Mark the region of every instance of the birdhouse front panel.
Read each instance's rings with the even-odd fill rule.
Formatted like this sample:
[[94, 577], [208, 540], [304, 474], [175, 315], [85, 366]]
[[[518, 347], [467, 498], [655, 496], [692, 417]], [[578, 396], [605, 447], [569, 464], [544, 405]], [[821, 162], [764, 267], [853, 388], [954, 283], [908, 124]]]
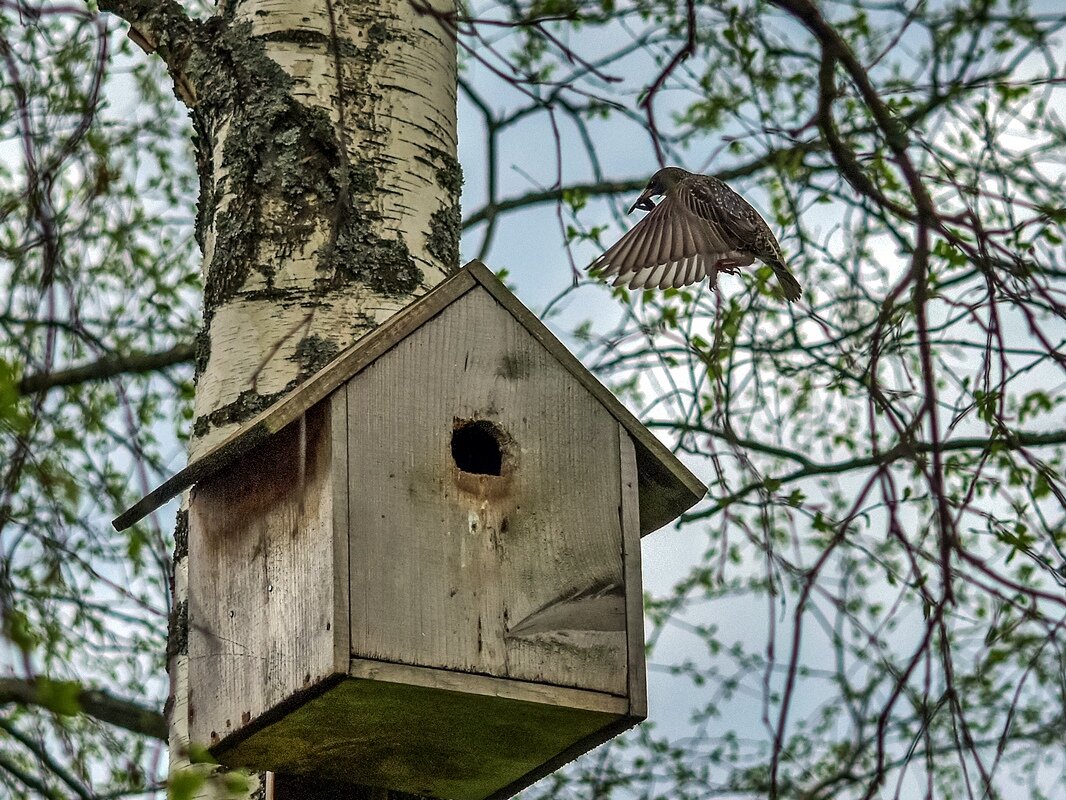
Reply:
[[616, 419], [488, 291], [469, 291], [347, 383], [351, 636], [352, 657], [545, 683], [625, 696], [627, 691], [626, 591], [640, 593], [639, 581], [626, 589], [623, 570], [622, 491], [637, 492], [634, 484], [624, 488], [619, 465], [622, 431]]

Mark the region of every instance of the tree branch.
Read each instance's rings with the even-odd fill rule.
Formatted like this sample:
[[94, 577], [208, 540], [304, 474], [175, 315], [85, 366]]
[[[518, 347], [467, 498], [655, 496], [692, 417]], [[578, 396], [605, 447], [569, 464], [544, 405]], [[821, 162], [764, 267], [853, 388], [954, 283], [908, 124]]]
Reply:
[[39, 762], [56, 776], [83, 800], [94, 800], [94, 795], [67, 769], [55, 760], [50, 752], [38, 742], [21, 732], [17, 727], [6, 720], [0, 718], [0, 730], [30, 751]]
[[824, 46], [819, 72], [819, 100], [817, 116], [819, 128], [823, 133], [830, 151], [844, 176], [853, 187], [883, 207], [900, 217], [911, 221], [914, 217], [910, 210], [892, 200], [877, 188], [865, 172], [852, 151], [845, 145], [837, 130], [832, 111], [832, 104], [836, 94], [836, 87], [834, 77], [836, 57]]
[[865, 69], [849, 45], [827, 21], [815, 5], [809, 0], [771, 0], [772, 4], [791, 14], [810, 31], [823, 47], [823, 64], [826, 54], [839, 61], [849, 75], [896, 159], [917, 207], [919, 217], [931, 222], [937, 219], [935, 207], [907, 151], [909, 143], [904, 126], [897, 120], [884, 102]]
[[0, 753], [0, 769], [9, 774], [25, 786], [46, 798], [60, 798], [61, 796], [32, 774], [23, 769], [13, 760]]
[[695, 0], [686, 0], [686, 27], [687, 33], [685, 43], [674, 55], [670, 61], [657, 77], [639, 104], [645, 110], [648, 128], [660, 167], [665, 166], [659, 134], [654, 115], [653, 107], [654, 99], [668, 78], [681, 63], [695, 53], [697, 40]]
[[[591, 197], [600, 197], [629, 192], [638, 192], [646, 186], [647, 176], [638, 178], [615, 181], [599, 181], [535, 191], [487, 204], [470, 214], [461, 224], [464, 230], [491, 220], [500, 214], [533, 205], [561, 201], [565, 193], [576, 192]], [[750, 175], [781, 160], [787, 160], [794, 155], [804, 155], [825, 149], [820, 139], [796, 144], [790, 147], [771, 151], [751, 161], [733, 168], [720, 171], [714, 175], [725, 182]]]
[[[81, 713], [105, 723], [139, 734], [166, 741], [167, 729], [163, 714], [133, 701], [121, 699], [101, 690], [76, 688], [76, 694], [74, 698]], [[0, 706], [11, 703], [52, 709], [55, 703], [55, 693], [42, 688], [42, 682], [36, 679], [0, 678]]]
[[93, 381], [100, 381], [125, 373], [143, 373], [191, 362], [195, 354], [195, 346], [191, 344], [178, 344], [167, 350], [153, 353], [137, 352], [109, 355], [92, 362], [58, 371], [33, 374], [22, 379], [18, 387], [20, 394], [27, 395], [42, 392], [55, 388]]
[[[1002, 436], [984, 438], [980, 437], [958, 438], [940, 442], [935, 446], [930, 442], [916, 442], [897, 445], [875, 456], [867, 456], [839, 462], [823, 463], [811, 462], [803, 455], [749, 440], [736, 440], [737, 445], [797, 461], [804, 466], [780, 477], [769, 477], [751, 482], [740, 489], [718, 500], [711, 508], [683, 516], [682, 523], [711, 517], [733, 503], [771, 483], [778, 486], [812, 477], [844, 473], [876, 466], [926, 453], [982, 449], [992, 446], [1000, 446], [1013, 450], [1029, 447], [1052, 446], [1066, 444], [1066, 430], [1045, 433], [1023, 432], [1008, 432]], [[697, 426], [650, 422], [647, 427], [668, 427], [675, 431], [704, 434], [730, 441], [735, 439], [722, 432]]]
[[191, 54], [199, 48], [198, 42], [203, 34], [203, 25], [188, 15], [180, 3], [175, 0], [100, 0], [99, 7], [102, 11], [114, 14], [130, 24], [129, 38], [148, 54], [156, 54], [164, 61], [174, 81], [175, 90], [180, 99], [191, 108], [196, 102], [196, 89], [185, 72], [185, 66]]

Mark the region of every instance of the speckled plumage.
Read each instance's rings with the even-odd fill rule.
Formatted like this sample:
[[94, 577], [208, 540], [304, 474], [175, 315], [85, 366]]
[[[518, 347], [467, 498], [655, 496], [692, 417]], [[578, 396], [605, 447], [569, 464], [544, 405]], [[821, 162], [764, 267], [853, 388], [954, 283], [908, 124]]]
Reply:
[[[612, 285], [625, 285], [630, 289], [680, 287], [708, 278], [713, 288], [719, 272], [735, 273], [738, 267], [751, 265], [757, 258], [772, 268], [788, 301], [799, 299], [801, 288], [784, 261], [778, 242], [767, 224], [750, 204], [717, 178], [690, 173], [677, 167], [667, 167], [656, 172], [630, 211], [639, 208], [650, 212], [589, 267], [606, 277], [616, 276]], [[652, 203], [651, 197], [665, 196], [657, 206]]]

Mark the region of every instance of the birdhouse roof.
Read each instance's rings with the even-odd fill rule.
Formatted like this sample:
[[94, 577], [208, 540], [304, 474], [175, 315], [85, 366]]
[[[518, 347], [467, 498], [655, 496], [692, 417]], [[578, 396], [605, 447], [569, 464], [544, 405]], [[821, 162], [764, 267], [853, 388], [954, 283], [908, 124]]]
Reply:
[[479, 287], [486, 291], [588, 391], [618, 420], [633, 440], [637, 460], [641, 535], [662, 527], [699, 501], [706, 492], [705, 486], [657, 438], [634, 417], [610, 390], [588, 371], [530, 310], [525, 307], [482, 262], [475, 260], [353, 344], [287, 396], [275, 403], [159, 486], [112, 521], [118, 531], [131, 526], [187, 488], [214, 475], [294, 421], [427, 322], [438, 316], [465, 294]]

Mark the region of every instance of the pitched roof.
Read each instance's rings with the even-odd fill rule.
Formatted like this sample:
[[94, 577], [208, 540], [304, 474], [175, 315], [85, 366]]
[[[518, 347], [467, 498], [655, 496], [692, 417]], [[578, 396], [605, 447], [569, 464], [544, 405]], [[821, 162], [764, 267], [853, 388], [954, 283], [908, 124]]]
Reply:
[[705, 486], [605, 387], [481, 262], [475, 260], [352, 345], [305, 382], [153, 490], [112, 522], [117, 531], [131, 526], [187, 488], [211, 476], [278, 432], [393, 348], [399, 342], [477, 286], [482, 287], [583, 386], [611, 413], [630, 435], [635, 445], [640, 497], [640, 526], [642, 535], [664, 526], [700, 500], [706, 492]]

